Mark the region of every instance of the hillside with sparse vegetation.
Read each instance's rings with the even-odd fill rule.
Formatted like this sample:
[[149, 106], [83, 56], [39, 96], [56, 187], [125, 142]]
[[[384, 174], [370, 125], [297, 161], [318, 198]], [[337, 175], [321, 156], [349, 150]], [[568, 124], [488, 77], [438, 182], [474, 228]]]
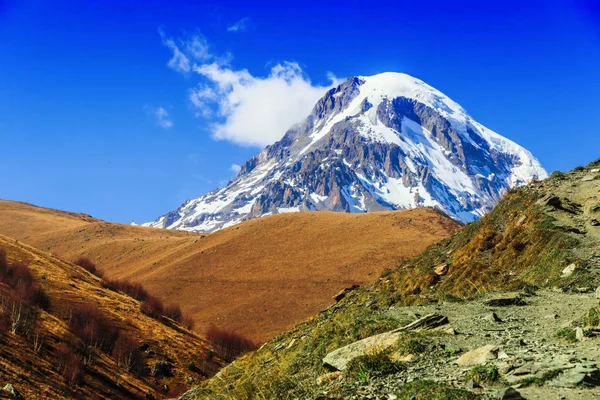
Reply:
[[[228, 366], [216, 376], [188, 394], [196, 398], [276, 398], [281, 399], [304, 398], [334, 399], [351, 398], [445, 399], [512, 398], [507, 387], [515, 386], [530, 398], [552, 398], [560, 393], [569, 398], [590, 398], [599, 394], [600, 372], [594, 361], [600, 321], [595, 290], [600, 283], [600, 166], [599, 160], [567, 173], [555, 172], [549, 179], [510, 191], [492, 212], [477, 222], [468, 225], [451, 237], [431, 246], [422, 254], [385, 273], [372, 285], [348, 291], [343, 299]], [[359, 358], [351, 357], [336, 367], [326, 361], [338, 351], [345, 355], [367, 338], [375, 344]], [[421, 326], [413, 330], [409, 326], [424, 315], [440, 313], [445, 317], [442, 328]], [[472, 358], [478, 351], [486, 356], [472, 364], [458, 360]]]
[[[4, 236], [0, 237], [0, 386], [10, 385], [11, 390], [26, 399], [50, 398], [55, 399], [156, 399], [178, 396], [194, 384], [211, 376], [224, 364], [211, 345], [186, 326], [184, 317], [177, 312], [179, 306], [162, 307], [162, 302], [137, 284], [137, 296], [124, 285], [111, 285], [90, 271], [94, 265], [84, 260], [77, 260], [84, 268], [45, 253]], [[148, 304], [158, 305], [159, 311]]]

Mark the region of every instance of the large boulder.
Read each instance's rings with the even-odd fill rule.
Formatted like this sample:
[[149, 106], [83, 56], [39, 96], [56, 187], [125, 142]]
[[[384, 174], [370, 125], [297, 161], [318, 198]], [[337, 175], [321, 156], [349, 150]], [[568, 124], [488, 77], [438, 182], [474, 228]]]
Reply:
[[464, 354], [456, 360], [456, 364], [460, 366], [471, 366], [484, 364], [492, 360], [497, 359], [498, 352], [499, 350], [498, 346], [490, 344], [470, 351]]
[[592, 361], [591, 363], [580, 363], [571, 368], [566, 370], [556, 378], [550, 382], [551, 385], [557, 387], [576, 387], [583, 384], [590, 386], [596, 386], [600, 385], [600, 371]]
[[392, 332], [387, 332], [358, 341], [328, 353], [323, 360], [324, 366], [339, 371], [345, 370], [349, 362], [355, 358], [361, 356], [390, 348], [398, 339], [398, 337], [403, 333], [391, 331]]
[[350, 344], [328, 353], [323, 360], [324, 366], [335, 370], [342, 371], [346, 369], [348, 363], [355, 358], [364, 355], [388, 349], [395, 344], [399, 336], [406, 331], [411, 331], [432, 329], [444, 325], [448, 323], [448, 319], [444, 316], [437, 314], [429, 314], [401, 328], [369, 337]]

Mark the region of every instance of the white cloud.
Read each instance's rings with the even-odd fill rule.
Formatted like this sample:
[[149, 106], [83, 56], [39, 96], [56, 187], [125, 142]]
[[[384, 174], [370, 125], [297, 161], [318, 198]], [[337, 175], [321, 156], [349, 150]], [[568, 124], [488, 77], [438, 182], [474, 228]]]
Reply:
[[171, 119], [168, 111], [162, 107], [158, 107], [155, 112], [157, 123], [163, 128], [168, 129], [172, 127], [173, 123]]
[[190, 60], [188, 58], [179, 48], [173, 39], [167, 39], [163, 37], [163, 44], [169, 48], [173, 51], [173, 55], [167, 64], [171, 68], [179, 72], [189, 72], [191, 68]]
[[198, 34], [191, 37], [191, 38], [183, 43], [186, 49], [196, 60], [203, 61], [209, 60], [212, 57], [209, 51], [209, 47], [207, 42], [205, 38]]
[[226, 140], [245, 146], [266, 146], [279, 140], [292, 125], [304, 119], [318, 100], [338, 80], [334, 78], [331, 85], [327, 86], [312, 85], [297, 63], [285, 62], [273, 67], [267, 77], [255, 77], [246, 70], [234, 70], [229, 67], [213, 63], [194, 66], [193, 70], [205, 78], [206, 84], [191, 92], [190, 99], [202, 115], [210, 115], [212, 107], [216, 106], [216, 111], [221, 120], [212, 125], [213, 139]]
[[165, 129], [170, 129], [174, 125], [169, 113], [166, 109], [161, 106], [158, 107], [146, 106], [144, 108], [147, 113], [153, 117], [158, 125]]
[[[198, 40], [203, 46], [202, 57], [196, 57], [191, 51], [197, 47], [187, 45], [189, 40], [174, 48], [168, 45], [174, 40], [166, 38], [162, 33], [164, 43], [174, 51], [172, 61], [180, 58], [177, 51], [185, 51], [188, 61], [195, 59], [189, 70], [198, 74], [201, 82], [189, 91], [189, 99], [198, 116], [209, 119], [213, 139], [224, 140], [244, 146], [258, 146], [263, 147], [279, 140], [292, 125], [301, 121], [308, 115], [315, 104], [329, 88], [340, 82], [334, 75], [328, 73], [330, 84], [325, 86], [313, 85], [297, 63], [285, 61], [272, 67], [266, 77], [253, 76], [247, 69], [233, 69], [229, 63], [231, 56], [217, 57], [209, 53], [206, 39], [197, 35]], [[186, 72], [184, 68], [174, 68]]]
[[228, 26], [227, 31], [230, 32], [238, 32], [247, 30], [249, 27], [250, 19], [249, 17], [245, 17], [230, 26]]
[[163, 44], [173, 51], [173, 55], [167, 64], [168, 66], [176, 71], [184, 73], [190, 72], [192, 66], [194, 61], [206, 62], [212, 58], [210, 53], [208, 44], [205, 38], [199, 33], [190, 36], [186, 39], [175, 39], [166, 37], [165, 33], [160, 28], [159, 33], [163, 40]]
[[241, 171], [241, 166], [237, 164], [232, 164], [230, 167], [230, 171], [235, 174], [239, 173], [240, 169]]

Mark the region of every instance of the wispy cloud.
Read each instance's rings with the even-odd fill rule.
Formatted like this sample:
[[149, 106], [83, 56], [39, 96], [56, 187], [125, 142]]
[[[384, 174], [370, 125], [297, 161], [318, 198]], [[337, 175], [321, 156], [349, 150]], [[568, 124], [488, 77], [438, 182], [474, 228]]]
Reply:
[[165, 129], [170, 129], [174, 125], [169, 113], [163, 106], [155, 107], [146, 105], [144, 108], [147, 113], [154, 118], [156, 123], [161, 127]]
[[[322, 86], [313, 84], [298, 63], [286, 61], [277, 64], [271, 68], [266, 76], [255, 76], [245, 69], [235, 69], [230, 65], [231, 55], [217, 56], [210, 52], [205, 38], [197, 34], [186, 41], [167, 38], [161, 33], [164, 44], [173, 50], [173, 59], [180, 59], [179, 52], [186, 56], [191, 65], [188, 71], [182, 70], [179, 72], [196, 72], [200, 79], [198, 84], [189, 90], [189, 99], [198, 116], [209, 119], [213, 139], [224, 140], [244, 146], [263, 146], [274, 143], [281, 138], [290, 127], [307, 116], [316, 102], [327, 90], [341, 81], [332, 74], [328, 74], [329, 84]], [[195, 48], [188, 43], [195, 38], [205, 45], [206, 50], [201, 58], [194, 56], [190, 50]], [[177, 47], [173, 48], [168, 43], [175, 43]]]
[[171, 68], [179, 72], [189, 72], [191, 68], [189, 59], [187, 57], [178, 47], [173, 39], [165, 39], [163, 36], [163, 44], [172, 50], [173, 54], [172, 58], [168, 61], [167, 65]]
[[191, 35], [185, 39], [175, 39], [167, 37], [162, 29], [159, 29], [159, 34], [161, 35], [164, 45], [173, 51], [173, 55], [167, 64], [171, 68], [179, 72], [185, 73], [190, 72], [192, 66], [195, 61], [204, 62], [209, 61], [212, 57], [209, 51], [209, 47], [204, 37], [199, 33]]
[[232, 164], [230, 167], [230, 171], [235, 174], [239, 173], [240, 169], [241, 171], [241, 166], [237, 164]]
[[238, 21], [233, 24], [228, 26], [227, 29], [228, 32], [239, 32], [244, 31], [249, 29], [251, 20], [249, 17], [244, 17]]

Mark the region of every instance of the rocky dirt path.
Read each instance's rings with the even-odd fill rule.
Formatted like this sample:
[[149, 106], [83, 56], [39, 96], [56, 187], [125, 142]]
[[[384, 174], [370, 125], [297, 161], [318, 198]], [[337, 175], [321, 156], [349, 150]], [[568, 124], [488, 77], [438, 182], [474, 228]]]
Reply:
[[[494, 345], [498, 347], [498, 361], [494, 363], [499, 369], [502, 376], [504, 370], [512, 368], [525, 370], [530, 366], [530, 372], [534, 375], [545, 369], [549, 371], [557, 370], [570, 363], [584, 363], [588, 361], [595, 365], [600, 359], [600, 339], [588, 338], [572, 343], [555, 335], [563, 328], [572, 329], [572, 322], [581, 318], [584, 313], [598, 303], [595, 293], [569, 294], [553, 291], [539, 291], [534, 296], [524, 297], [516, 297], [516, 294], [505, 294], [500, 297], [506, 298], [521, 298], [524, 305], [491, 306], [487, 304], [500, 296], [487, 296], [480, 300], [462, 304], [445, 303], [439, 306], [422, 306], [403, 308], [400, 313], [413, 313], [422, 315], [434, 312], [447, 316], [457, 335], [443, 335], [438, 339], [444, 347], [460, 349], [462, 353], [487, 345]], [[453, 363], [457, 357], [452, 357], [440, 365], [429, 369], [421, 369], [416, 362], [418, 375], [422, 378], [442, 379], [450, 382], [459, 387], [464, 385], [471, 367], [461, 368]], [[537, 386], [522, 389], [521, 393], [527, 398], [537, 397], [547, 399], [567, 399], [596, 398], [600, 397], [600, 389], [577, 390], [555, 387], [541, 389]], [[532, 374], [511, 375], [509, 371], [504, 378], [510, 383], [518, 383]]]
[[[494, 399], [503, 398], [500, 393], [509, 386], [515, 387], [525, 399], [600, 399], [600, 337], [583, 337], [581, 341], [574, 341], [574, 322], [578, 321], [588, 310], [599, 304], [595, 292], [590, 288], [587, 292], [572, 294], [551, 290], [543, 290], [531, 295], [515, 293], [491, 294], [469, 302], [451, 303], [394, 308], [388, 311], [393, 318], [408, 322], [432, 313], [446, 316], [452, 329], [449, 333], [423, 332], [416, 337], [425, 345], [426, 350], [409, 357], [410, 361], [404, 363], [406, 370], [374, 380], [367, 385], [356, 385], [356, 398], [377, 399], [394, 399], [393, 393], [407, 382], [424, 379], [444, 382], [453, 387], [472, 390], [486, 398]], [[499, 378], [481, 386], [469, 382], [469, 374], [478, 362], [457, 364], [470, 357], [469, 352], [483, 347], [489, 354], [484, 355], [486, 367], [496, 368], [499, 373]], [[557, 331], [566, 330], [572, 333], [570, 338], [557, 336]]]

